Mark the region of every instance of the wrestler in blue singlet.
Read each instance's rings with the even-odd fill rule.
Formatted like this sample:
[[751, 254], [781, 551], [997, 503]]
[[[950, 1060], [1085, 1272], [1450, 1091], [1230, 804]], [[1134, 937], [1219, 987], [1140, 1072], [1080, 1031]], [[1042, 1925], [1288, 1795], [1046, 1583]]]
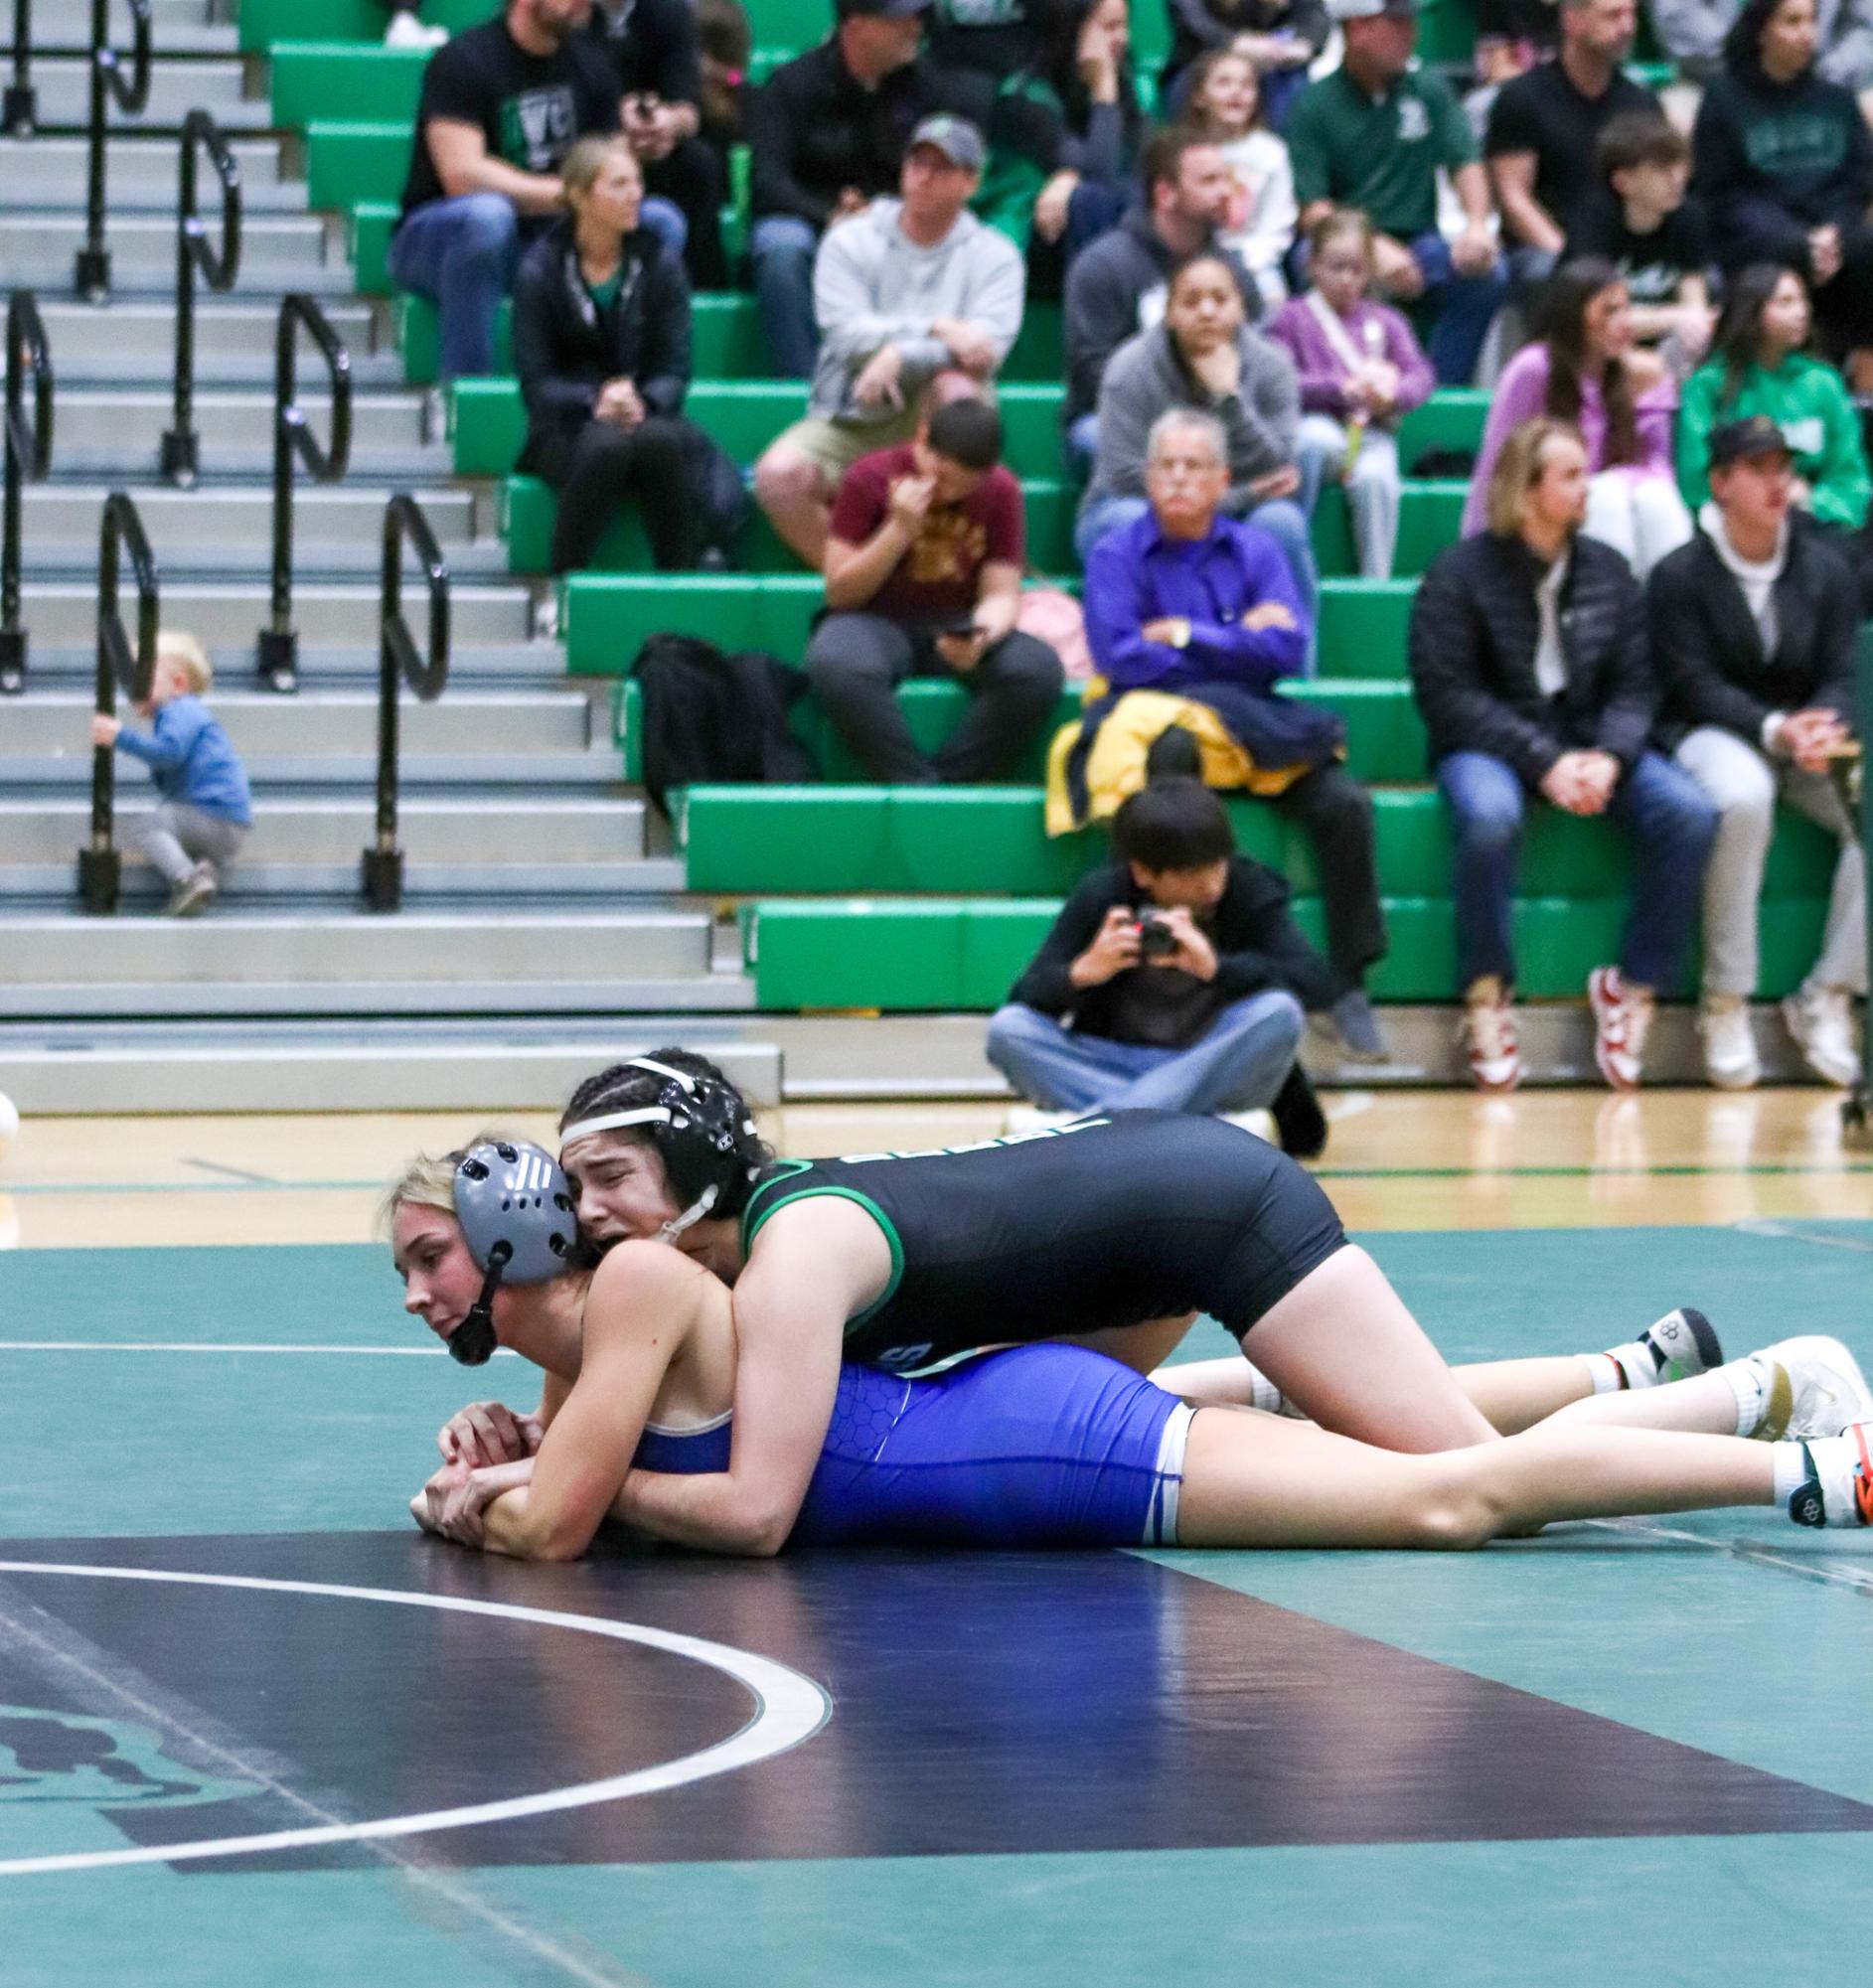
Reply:
[[[1175, 1544], [1177, 1504], [1190, 1407], [1118, 1362], [1078, 1347], [1040, 1342], [978, 1358], [929, 1380], [910, 1380], [854, 1364], [845, 1364], [827, 1437], [789, 1545], [937, 1543], [1006, 1549]], [[713, 1473], [729, 1467], [730, 1418], [689, 1433], [649, 1427], [633, 1459], [637, 1467], [668, 1473]]]

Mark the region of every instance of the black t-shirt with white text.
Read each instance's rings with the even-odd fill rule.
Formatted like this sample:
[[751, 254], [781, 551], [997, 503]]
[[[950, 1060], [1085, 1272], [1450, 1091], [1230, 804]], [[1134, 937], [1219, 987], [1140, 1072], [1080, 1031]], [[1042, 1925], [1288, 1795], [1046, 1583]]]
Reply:
[[1483, 151], [1488, 160], [1507, 154], [1533, 153], [1535, 159], [1534, 198], [1563, 231], [1570, 228], [1574, 209], [1596, 186], [1595, 148], [1602, 129], [1610, 117], [1622, 111], [1657, 111], [1656, 98], [1622, 74], [1599, 98], [1583, 95], [1556, 59], [1544, 62], [1502, 86], [1492, 104]]
[[1633, 304], [1651, 306], [1673, 303], [1684, 276], [1706, 273], [1712, 261], [1709, 228], [1700, 204], [1688, 198], [1648, 234], [1636, 233], [1628, 225], [1623, 202], [1609, 189], [1603, 189], [1581, 205], [1569, 230], [1564, 259], [1593, 255], [1611, 261], [1626, 281]]
[[550, 56], [531, 56], [514, 41], [503, 17], [460, 34], [433, 55], [424, 74], [411, 166], [402, 199], [403, 214], [446, 197], [429, 150], [426, 126], [435, 119], [472, 125], [482, 130], [489, 155], [525, 172], [554, 173], [578, 137], [619, 128], [619, 81], [600, 45], [582, 35], [570, 39]]

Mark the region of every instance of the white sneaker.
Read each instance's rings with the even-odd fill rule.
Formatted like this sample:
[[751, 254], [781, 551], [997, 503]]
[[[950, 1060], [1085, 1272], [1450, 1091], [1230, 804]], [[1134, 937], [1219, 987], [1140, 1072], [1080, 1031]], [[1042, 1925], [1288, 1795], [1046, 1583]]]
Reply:
[[1279, 1145], [1279, 1135], [1273, 1113], [1264, 1107], [1240, 1112], [1217, 1114], [1223, 1121], [1245, 1131], [1271, 1145]]
[[167, 915], [174, 917], [191, 917], [199, 914], [217, 896], [219, 885], [218, 875], [212, 862], [203, 861], [197, 863], [192, 875], [175, 889], [167, 905]]
[[1707, 1080], [1718, 1089], [1732, 1091], [1754, 1089], [1761, 1077], [1760, 1060], [1752, 1031], [1747, 1002], [1740, 995], [1706, 995], [1698, 1016]]
[[385, 38], [385, 47], [394, 49], [433, 49], [447, 42], [449, 36], [447, 28], [423, 24], [413, 12], [399, 11], [392, 17]]
[[1478, 1088], [1489, 1094], [1513, 1092], [1521, 1080], [1522, 1066], [1513, 1009], [1505, 997], [1467, 1000], [1459, 1030], [1472, 1076]]
[[1833, 1437], [1816, 1438], [1802, 1443], [1802, 1453], [1809, 1469], [1805, 1481], [1789, 1497], [1789, 1514], [1796, 1524], [1813, 1527], [1848, 1527], [1873, 1525], [1873, 1449], [1868, 1442], [1873, 1430], [1862, 1422]]
[[1856, 1361], [1846, 1347], [1834, 1337], [1806, 1335], [1776, 1342], [1747, 1356], [1769, 1370], [1768, 1406], [1755, 1436], [1765, 1441], [1835, 1437], [1855, 1423], [1873, 1423], [1873, 1396]]
[[1801, 990], [1784, 999], [1781, 1009], [1789, 1031], [1810, 1069], [1824, 1081], [1839, 1088], [1852, 1088], [1859, 1080], [1861, 1064], [1854, 1038], [1851, 996], [1842, 989], [1815, 988]]
[[1009, 1110], [1004, 1127], [1004, 1136], [1015, 1136], [1043, 1131], [1074, 1123], [1090, 1114], [1083, 1112], [1045, 1110], [1026, 1103], [1017, 1103]]

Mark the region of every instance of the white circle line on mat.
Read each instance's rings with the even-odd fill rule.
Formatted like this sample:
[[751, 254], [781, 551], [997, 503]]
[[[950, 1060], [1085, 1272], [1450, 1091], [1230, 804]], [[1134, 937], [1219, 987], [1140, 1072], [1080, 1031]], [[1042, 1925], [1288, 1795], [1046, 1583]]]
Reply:
[[600, 1779], [467, 1806], [374, 1819], [178, 1843], [0, 1860], [0, 1878], [267, 1854], [448, 1831], [553, 1813], [671, 1789], [771, 1759], [811, 1738], [831, 1715], [831, 1701], [818, 1683], [776, 1661], [727, 1645], [643, 1625], [516, 1605], [401, 1591], [245, 1576], [10, 1560], [0, 1562], [0, 1574], [140, 1582], [235, 1590], [418, 1607], [518, 1622], [633, 1643], [702, 1663], [735, 1679], [755, 1698], [755, 1713], [739, 1731], [720, 1743], [675, 1760]]

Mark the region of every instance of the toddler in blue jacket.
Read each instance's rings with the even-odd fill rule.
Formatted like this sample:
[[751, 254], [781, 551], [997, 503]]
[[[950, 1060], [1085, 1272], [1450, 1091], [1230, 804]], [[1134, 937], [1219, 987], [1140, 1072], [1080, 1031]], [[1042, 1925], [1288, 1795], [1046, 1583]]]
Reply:
[[196, 915], [212, 901], [236, 858], [252, 823], [251, 798], [247, 777], [226, 732], [203, 700], [212, 683], [212, 666], [200, 642], [185, 633], [165, 630], [160, 636], [150, 697], [136, 709], [154, 722], [149, 734], [125, 726], [114, 717], [94, 715], [91, 722], [93, 744], [127, 753], [149, 767], [160, 801], [138, 838], [143, 853], [172, 886], [167, 911], [172, 916]]

